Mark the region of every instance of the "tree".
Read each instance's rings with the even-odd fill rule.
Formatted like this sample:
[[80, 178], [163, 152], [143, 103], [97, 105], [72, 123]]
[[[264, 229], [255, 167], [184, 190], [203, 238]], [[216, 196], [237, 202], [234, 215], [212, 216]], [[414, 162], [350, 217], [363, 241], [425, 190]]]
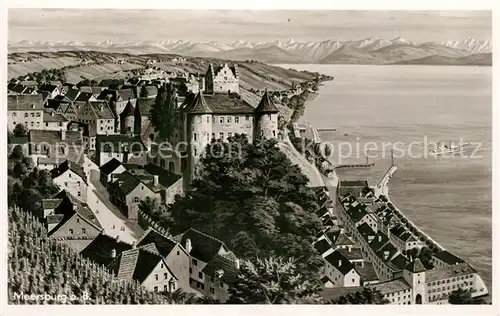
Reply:
[[263, 259], [256, 258], [250, 261], [244, 261], [240, 268], [240, 272], [236, 280], [231, 286], [229, 290], [230, 295], [228, 303], [233, 304], [288, 304], [311, 303], [318, 303], [322, 300], [318, 294], [321, 288], [312, 282], [301, 273], [300, 269], [296, 264], [293, 258], [284, 259], [279, 257], [270, 257]]
[[312, 245], [317, 235], [323, 227], [322, 223], [314, 213], [319, 207], [313, 191], [307, 186], [308, 180], [299, 167], [293, 164], [277, 146], [276, 140], [265, 140], [250, 143], [245, 135], [237, 134], [227, 142], [214, 141], [208, 145], [202, 158], [200, 176], [192, 182], [190, 190], [182, 197], [178, 197], [167, 209], [143, 207], [143, 211], [175, 235], [182, 233], [191, 227], [220, 239], [241, 258], [280, 256], [284, 258], [295, 257], [303, 274], [319, 282], [319, 271], [322, 266], [322, 259]]
[[472, 298], [471, 295], [471, 291], [469, 290], [465, 290], [461, 288], [458, 288], [458, 289], [451, 292], [449, 296], [448, 301], [450, 304], [473, 304], [477, 305], [482, 304], [486, 304], [486, 303], [483, 299], [477, 298]]
[[24, 125], [20, 123], [16, 125], [13, 131], [14, 136], [19, 137], [27, 136], [28, 132], [28, 128]]
[[177, 99], [177, 94], [173, 85], [169, 83], [168, 85], [165, 85], [160, 88], [154, 104], [149, 114], [151, 122], [155, 129], [158, 133], [161, 138], [167, 140], [171, 137], [173, 132], [175, 128], [176, 117]]
[[327, 304], [388, 304], [389, 302], [388, 300], [384, 299], [382, 295], [379, 290], [368, 288], [363, 288], [363, 290], [352, 293], [346, 295], [333, 300], [328, 301]]
[[148, 92], [146, 85], [142, 85], [140, 92], [140, 97], [143, 98], [147, 98], [149, 94], [149, 90]]
[[180, 82], [182, 83], [179, 86], [179, 94], [183, 96], [186, 96], [188, 94], [188, 90], [187, 86], [184, 82]]

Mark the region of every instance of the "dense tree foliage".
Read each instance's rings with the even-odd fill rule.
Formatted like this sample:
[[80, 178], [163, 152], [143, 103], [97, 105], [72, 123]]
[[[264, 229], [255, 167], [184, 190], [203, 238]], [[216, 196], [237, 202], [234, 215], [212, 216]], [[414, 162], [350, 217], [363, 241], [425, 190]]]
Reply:
[[321, 303], [321, 297], [317, 294], [318, 290], [313, 282], [302, 274], [300, 269], [295, 263], [294, 258], [286, 259], [272, 257], [263, 259], [258, 258], [250, 261], [246, 261], [241, 265], [239, 274], [236, 281], [230, 288], [230, 297], [227, 303], [236, 304], [288, 304], [311, 303]]
[[276, 256], [286, 258], [294, 257], [301, 273], [313, 279], [319, 279], [318, 273], [323, 261], [312, 246], [317, 234], [323, 229], [322, 223], [313, 212], [319, 207], [313, 191], [307, 187], [308, 179], [302, 173], [299, 167], [292, 164], [285, 154], [280, 151], [274, 139], [250, 144], [244, 135], [236, 135], [226, 143], [215, 141], [207, 146], [205, 155], [201, 160], [202, 168], [200, 177], [193, 181], [191, 189], [182, 197], [178, 197], [168, 210], [141, 203], [141, 209], [155, 220], [174, 234], [178, 234], [192, 227], [222, 240], [241, 258], [263, 257]]
[[41, 202], [43, 198], [47, 198], [58, 192], [59, 188], [53, 182], [49, 171], [36, 168], [32, 159], [24, 155], [20, 146], [16, 146], [11, 154], [8, 158], [8, 202], [9, 206], [16, 205], [39, 216], [42, 210]]
[[149, 94], [148, 90], [147, 89], [146, 85], [143, 85], [140, 90], [140, 97], [143, 98], [147, 98]]
[[155, 103], [150, 111], [149, 116], [151, 123], [154, 127], [158, 134], [161, 139], [167, 140], [171, 137], [175, 127], [175, 111], [177, 107], [177, 94], [175, 88], [170, 84], [162, 86], [158, 91], [158, 94], [155, 100]]
[[13, 131], [13, 135], [17, 137], [20, 137], [27, 136], [28, 132], [28, 128], [23, 124], [20, 123], [16, 125]]
[[459, 288], [456, 290], [451, 292], [449, 296], [448, 301], [450, 304], [476, 304], [474, 305], [482, 304], [486, 304], [486, 303], [483, 299], [477, 298], [472, 298], [471, 295], [471, 291], [469, 290], [465, 290], [461, 288]]
[[83, 78], [83, 80], [77, 83], [76, 86], [79, 88], [83, 86], [89, 86], [93, 87], [98, 86], [98, 82], [96, 80], [92, 80], [85, 78]]
[[382, 304], [386, 304], [390, 301], [385, 300], [379, 290], [367, 288], [363, 288], [363, 290], [348, 294], [337, 299], [329, 301], [328, 304], [378, 304], [376, 305]]

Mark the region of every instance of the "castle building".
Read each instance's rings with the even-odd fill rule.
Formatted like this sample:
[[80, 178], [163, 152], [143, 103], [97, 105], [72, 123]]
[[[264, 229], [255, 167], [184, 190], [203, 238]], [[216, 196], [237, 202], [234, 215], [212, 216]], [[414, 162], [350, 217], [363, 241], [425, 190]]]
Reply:
[[205, 94], [200, 90], [196, 93], [190, 93], [179, 107], [177, 113], [177, 127], [169, 143], [176, 147], [180, 143], [186, 144], [185, 149], [181, 155], [164, 155], [158, 154], [152, 158], [152, 162], [165, 166], [175, 164], [174, 170], [182, 170], [186, 188], [199, 172], [198, 162], [204, 152], [207, 145], [213, 140], [225, 141], [236, 134], [245, 134], [251, 142], [259, 137], [270, 138], [276, 138], [278, 134], [278, 109], [273, 103], [270, 95], [266, 90], [257, 106], [253, 106], [241, 97], [239, 93], [239, 76], [237, 64], [230, 68], [227, 64], [217, 67], [211, 64], [208, 68], [205, 78]]

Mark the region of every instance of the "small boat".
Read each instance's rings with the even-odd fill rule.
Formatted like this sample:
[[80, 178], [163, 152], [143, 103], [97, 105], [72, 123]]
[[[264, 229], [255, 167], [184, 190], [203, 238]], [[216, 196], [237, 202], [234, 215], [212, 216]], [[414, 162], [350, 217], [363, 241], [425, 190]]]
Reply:
[[438, 141], [436, 148], [432, 150], [430, 150], [430, 155], [432, 156], [453, 155], [463, 152], [461, 151], [469, 144], [454, 145], [450, 143], [449, 145], [444, 145], [443, 143], [439, 142]]

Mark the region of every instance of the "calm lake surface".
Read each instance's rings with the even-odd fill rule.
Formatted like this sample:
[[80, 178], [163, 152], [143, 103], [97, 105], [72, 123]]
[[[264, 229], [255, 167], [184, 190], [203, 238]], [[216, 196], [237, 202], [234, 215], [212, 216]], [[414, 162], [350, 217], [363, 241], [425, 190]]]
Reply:
[[[281, 67], [313, 71], [334, 76], [335, 80], [323, 83], [318, 97], [308, 104], [301, 121], [309, 123], [318, 128], [336, 128], [335, 132], [320, 132], [321, 140], [334, 144], [334, 152], [331, 160], [337, 163], [364, 162], [365, 143], [372, 142], [369, 153], [376, 165], [371, 170], [343, 171], [339, 172], [340, 179], [366, 179], [374, 186], [390, 165], [390, 143], [402, 142], [396, 146], [406, 152], [395, 151], [395, 162], [399, 168], [390, 183], [390, 197], [401, 210], [417, 225], [443, 246], [468, 262], [479, 272], [491, 293], [492, 261], [492, 67], [444, 66], [401, 66], [341, 65], [280, 65]], [[462, 156], [435, 158], [427, 154], [433, 145], [426, 147], [425, 142], [459, 142], [461, 137], [465, 143], [470, 143]], [[350, 149], [347, 144], [351, 144], [353, 154], [348, 158], [339, 159], [339, 151], [348, 157]]]

